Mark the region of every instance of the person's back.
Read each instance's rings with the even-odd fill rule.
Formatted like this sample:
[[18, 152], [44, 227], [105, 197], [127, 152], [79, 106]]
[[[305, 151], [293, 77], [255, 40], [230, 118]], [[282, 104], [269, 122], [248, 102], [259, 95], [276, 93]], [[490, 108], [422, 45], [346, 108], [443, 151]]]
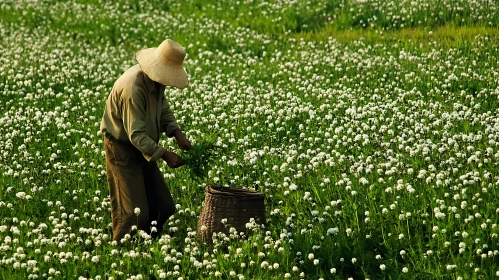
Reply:
[[[123, 125], [122, 117], [120, 113], [121, 111], [121, 106], [123, 102], [123, 93], [127, 92], [131, 93], [132, 86], [137, 78], [138, 73], [141, 72], [140, 66], [137, 64], [127, 70], [118, 78], [114, 84], [112, 89], [106, 101], [106, 110], [104, 111], [104, 115], [101, 122], [100, 130], [102, 134], [108, 133], [116, 139], [119, 139], [123, 141], [128, 140], [128, 137], [124, 138], [122, 135], [118, 135], [114, 130], [124, 130]], [[130, 89], [125, 91], [125, 88]], [[113, 129], [116, 127], [118, 129]]]

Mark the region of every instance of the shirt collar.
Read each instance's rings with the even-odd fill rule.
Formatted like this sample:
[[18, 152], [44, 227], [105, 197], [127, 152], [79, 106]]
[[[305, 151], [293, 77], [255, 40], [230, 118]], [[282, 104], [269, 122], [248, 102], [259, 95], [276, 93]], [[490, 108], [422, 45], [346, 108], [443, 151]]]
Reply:
[[[155, 82], [149, 78], [147, 74], [144, 73], [144, 82], [146, 86], [149, 93], [155, 92], [156, 91]], [[164, 93], [165, 87], [164, 85], [160, 85], [158, 94]]]

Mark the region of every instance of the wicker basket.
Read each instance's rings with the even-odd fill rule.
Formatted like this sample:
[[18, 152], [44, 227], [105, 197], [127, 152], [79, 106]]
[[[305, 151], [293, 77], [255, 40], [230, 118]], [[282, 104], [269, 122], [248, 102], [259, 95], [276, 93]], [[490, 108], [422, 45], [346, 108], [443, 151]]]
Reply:
[[[247, 190], [229, 187], [211, 186], [207, 186], [205, 190], [205, 199], [203, 207], [198, 220], [197, 236], [206, 243], [212, 243], [212, 237], [213, 233], [223, 232], [228, 233], [228, 228], [233, 227], [239, 232], [246, 232], [246, 225], [253, 217], [258, 224], [265, 223], [265, 210], [264, 197], [263, 193], [258, 192], [251, 190]], [[226, 225], [222, 223], [222, 219], [227, 219]]]

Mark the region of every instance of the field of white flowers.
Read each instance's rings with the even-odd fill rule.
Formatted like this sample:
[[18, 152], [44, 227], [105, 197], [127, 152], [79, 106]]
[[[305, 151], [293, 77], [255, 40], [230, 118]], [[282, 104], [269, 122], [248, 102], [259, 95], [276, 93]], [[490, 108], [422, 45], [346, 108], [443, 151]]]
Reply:
[[[499, 62], [498, 37], [484, 32], [463, 41], [442, 43], [431, 33], [436, 26], [478, 26], [495, 31], [499, 22], [499, 4], [495, 1], [431, 0], [308, 1], [194, 0], [187, 3], [168, 1], [44, 1], [0, 1], [0, 279], [479, 279], [499, 277], [498, 198], [499, 173]], [[167, 89], [166, 95], [181, 126], [193, 143], [216, 131], [228, 152], [218, 159], [207, 181], [199, 183], [191, 178], [186, 168], [170, 169], [163, 163], [159, 164], [176, 202], [177, 213], [165, 225], [165, 234], [158, 240], [131, 241], [119, 247], [111, 242], [110, 215], [102, 136], [97, 133], [106, 98], [116, 78], [134, 63], [134, 51], [155, 46], [168, 37], [185, 46], [188, 54], [185, 64], [191, 83], [186, 90]], [[265, 193], [268, 217], [266, 227], [254, 225], [243, 240], [236, 234], [219, 236], [211, 247], [196, 240], [197, 221], [207, 183], [253, 187]], [[299, 34], [314, 34], [333, 26], [337, 31], [363, 29], [395, 33], [410, 27], [427, 34], [424, 41], [355, 39], [345, 43], [332, 36], [304, 40]], [[175, 142], [163, 137], [162, 144], [178, 151]]]

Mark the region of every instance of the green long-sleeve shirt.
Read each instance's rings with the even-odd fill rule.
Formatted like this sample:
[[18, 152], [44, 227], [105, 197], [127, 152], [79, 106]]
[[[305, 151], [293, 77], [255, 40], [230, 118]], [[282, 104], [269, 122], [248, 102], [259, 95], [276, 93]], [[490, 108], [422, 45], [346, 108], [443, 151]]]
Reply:
[[165, 86], [161, 86], [157, 91], [154, 82], [143, 72], [138, 64], [129, 69], [119, 77], [107, 99], [103, 117], [101, 122], [100, 129], [102, 134], [108, 133], [117, 140], [131, 142], [136, 148], [142, 152], [146, 160], [151, 161], [155, 161], [163, 155], [166, 149], [158, 145], [160, 133], [165, 132], [168, 137], [172, 137], [175, 130], [179, 128], [174, 115], [170, 109], [170, 105], [165, 99], [164, 94]]

